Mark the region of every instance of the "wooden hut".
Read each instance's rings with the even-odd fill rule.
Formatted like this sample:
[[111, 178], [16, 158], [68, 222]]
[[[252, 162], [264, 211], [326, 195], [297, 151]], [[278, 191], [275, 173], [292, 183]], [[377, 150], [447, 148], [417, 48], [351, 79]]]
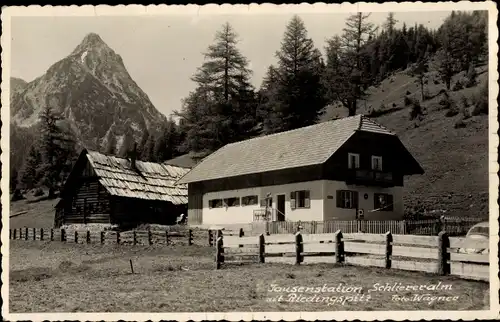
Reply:
[[168, 224], [175, 224], [177, 217], [183, 213], [187, 214], [187, 185], [175, 185], [176, 181], [190, 169], [171, 165], [148, 162], [137, 161], [135, 157], [135, 150], [131, 153], [131, 157], [127, 159], [110, 156], [84, 149], [81, 153], [61, 192], [61, 200], [56, 206], [55, 226], [59, 227], [64, 224], [108, 223], [126, 227], [135, 226], [142, 223]]

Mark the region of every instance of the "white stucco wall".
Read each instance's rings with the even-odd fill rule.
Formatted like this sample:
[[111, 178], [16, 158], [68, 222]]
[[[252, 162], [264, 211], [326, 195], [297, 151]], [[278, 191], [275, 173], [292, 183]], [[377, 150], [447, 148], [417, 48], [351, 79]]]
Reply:
[[[336, 181], [324, 181], [324, 193], [325, 197], [324, 202], [325, 220], [355, 220], [356, 210], [352, 209], [336, 208], [336, 190], [347, 190], [358, 191], [359, 197], [358, 201], [359, 205], [359, 209], [364, 209], [364, 216], [365, 220], [402, 220], [404, 211], [403, 202], [403, 187], [393, 187], [387, 188], [363, 186], [352, 185], [348, 185], [344, 182]], [[393, 195], [393, 203], [394, 201], [393, 211], [383, 211], [369, 212], [374, 209], [374, 193], [385, 193]], [[368, 199], [364, 199], [365, 192], [368, 196]], [[332, 196], [334, 199], [328, 199], [328, 196]]]
[[[384, 188], [363, 186], [347, 185], [343, 182], [320, 180], [316, 181], [280, 185], [207, 193], [203, 195], [203, 225], [246, 224], [253, 222], [253, 211], [260, 208], [260, 198], [271, 192], [273, 199], [273, 208], [277, 208], [277, 195], [285, 193], [285, 220], [291, 221], [355, 220], [356, 209], [336, 208], [336, 190], [348, 190], [359, 191], [359, 208], [364, 210], [364, 220], [401, 220], [403, 216], [403, 187]], [[248, 196], [255, 195], [259, 196], [258, 204], [249, 206], [242, 206], [215, 208], [209, 208], [209, 200]], [[394, 211], [384, 211], [370, 212], [374, 207], [374, 193], [387, 193], [393, 195]], [[310, 190], [310, 208], [302, 208], [290, 209], [290, 192], [300, 190]], [[364, 199], [364, 193], [368, 193], [368, 199]], [[332, 195], [332, 199], [327, 198]]]
[[[277, 195], [281, 194], [285, 194], [285, 219], [291, 221], [319, 221], [323, 220], [323, 191], [324, 181], [313, 181], [299, 183], [243, 189], [227, 191], [212, 192], [203, 195], [203, 224], [221, 225], [222, 224], [249, 223], [253, 221], [253, 211], [260, 208], [260, 198], [267, 195], [267, 193], [271, 193], [273, 200], [273, 208], [277, 208]], [[259, 195], [259, 204], [250, 206], [242, 206], [215, 208], [209, 208], [209, 200], [248, 196], [251, 195]], [[310, 208], [297, 208], [292, 210], [290, 206], [290, 192], [299, 190], [310, 190]]]

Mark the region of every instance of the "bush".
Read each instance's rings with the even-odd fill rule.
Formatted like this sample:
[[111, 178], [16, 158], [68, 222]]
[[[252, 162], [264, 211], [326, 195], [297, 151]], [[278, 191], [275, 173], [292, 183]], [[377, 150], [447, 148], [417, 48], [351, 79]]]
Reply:
[[411, 105], [412, 103], [411, 97], [410, 99], [408, 96], [405, 96], [404, 101], [404, 105], [407, 106]]
[[463, 116], [464, 121], [465, 120], [470, 118], [471, 117], [471, 113], [469, 111], [468, 107], [462, 107], [461, 112]]
[[406, 95], [411, 95], [411, 93], [408, 89], [406, 92]]
[[447, 92], [444, 92], [443, 94], [443, 98], [439, 101], [439, 105], [442, 106], [442, 109], [450, 109], [454, 104], [453, 100], [451, 98]]
[[466, 81], [465, 87], [468, 88], [475, 86], [476, 86], [477, 82], [476, 81], [477, 74], [474, 66], [472, 64], [469, 68], [469, 69], [466, 76], [467, 80]]
[[473, 101], [474, 107], [472, 110], [472, 115], [488, 114], [488, 88], [487, 84], [482, 86], [481, 86], [474, 96], [473, 97]]
[[423, 115], [423, 113], [421, 105], [419, 101], [417, 100], [413, 100], [412, 105], [412, 107], [410, 113], [410, 119], [413, 120]]
[[449, 108], [445, 114], [446, 117], [451, 117], [455, 116], [459, 114], [459, 110], [454, 106], [450, 108]]
[[394, 102], [392, 105], [393, 108], [396, 108], [397, 106], [396, 102], [395, 104]]
[[440, 81], [436, 79], [433, 80], [435, 81], [433, 81], [435, 85], [439, 85], [440, 83]]
[[458, 91], [463, 89], [464, 87], [460, 81], [461, 80], [457, 80], [457, 81], [454, 86], [453, 85], [452, 91]]
[[16, 201], [24, 199], [24, 198], [23, 194], [22, 194], [20, 189], [15, 189], [11, 198], [11, 201]]
[[465, 128], [466, 126], [466, 124], [463, 119], [459, 119], [461, 120], [456, 121], [454, 125], [454, 127], [455, 129], [460, 128]]
[[36, 197], [42, 196], [44, 195], [44, 191], [40, 188], [38, 188], [34, 190], [33, 196]]

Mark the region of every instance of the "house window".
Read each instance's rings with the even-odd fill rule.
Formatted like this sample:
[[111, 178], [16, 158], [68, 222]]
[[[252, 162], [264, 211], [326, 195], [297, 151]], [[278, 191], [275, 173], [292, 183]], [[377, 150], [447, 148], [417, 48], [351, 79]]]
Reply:
[[224, 205], [224, 206], [231, 207], [239, 206], [240, 204], [240, 198], [236, 197], [232, 197], [234, 198], [229, 198], [223, 199]]
[[310, 208], [310, 191], [308, 190], [303, 190], [299, 191], [295, 191], [291, 192], [290, 196], [291, 202], [291, 209], [302, 208]]
[[209, 208], [219, 208], [223, 207], [223, 203], [222, 199], [211, 199], [213, 200], [209, 200]]
[[372, 164], [372, 170], [378, 171], [382, 171], [382, 157], [380, 156], [372, 156], [371, 162]]
[[242, 198], [241, 202], [242, 206], [257, 205], [258, 203], [258, 196], [256, 195], [252, 195], [254, 196], [246, 196], [242, 197]]
[[379, 193], [375, 193], [374, 196], [374, 208], [379, 211], [393, 211], [393, 196], [389, 194]]
[[354, 209], [358, 208], [358, 192], [356, 191], [342, 190], [337, 190], [337, 207], [339, 208]]
[[358, 169], [360, 166], [360, 158], [359, 154], [349, 153], [348, 154], [348, 168], [351, 169]]

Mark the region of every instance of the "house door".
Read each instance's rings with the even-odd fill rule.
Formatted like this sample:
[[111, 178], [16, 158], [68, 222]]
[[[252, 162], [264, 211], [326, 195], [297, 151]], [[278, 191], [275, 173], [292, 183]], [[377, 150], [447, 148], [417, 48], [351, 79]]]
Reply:
[[285, 219], [285, 196], [284, 194], [282, 195], [277, 195], [277, 221], [284, 221]]

